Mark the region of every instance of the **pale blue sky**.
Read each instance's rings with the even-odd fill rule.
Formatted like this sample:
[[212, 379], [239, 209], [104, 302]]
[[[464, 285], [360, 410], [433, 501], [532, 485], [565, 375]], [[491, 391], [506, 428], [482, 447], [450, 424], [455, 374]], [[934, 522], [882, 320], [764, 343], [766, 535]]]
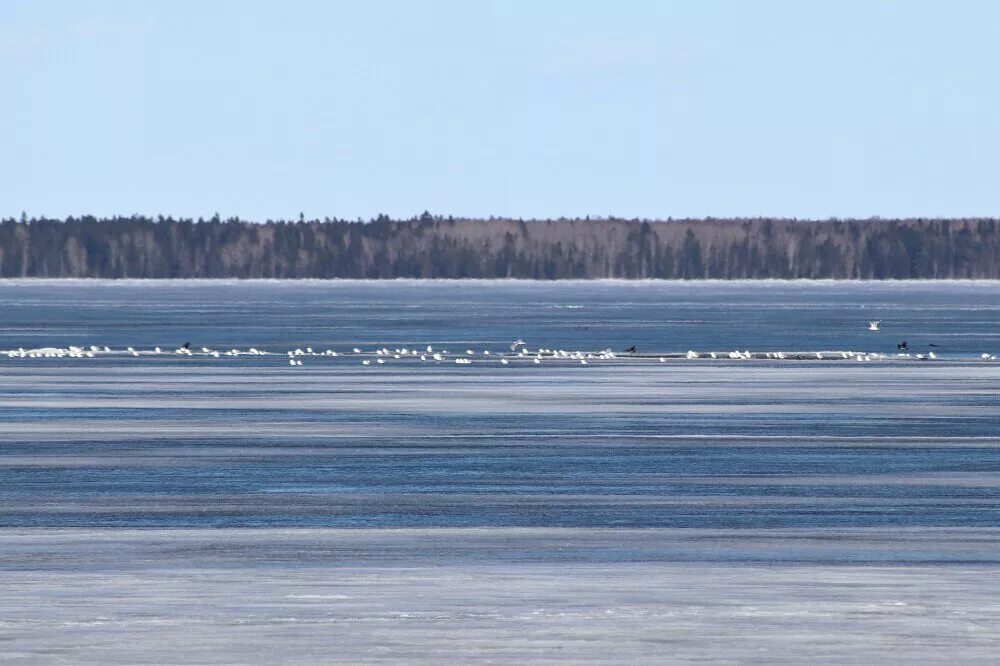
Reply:
[[765, 215], [806, 217], [1000, 215], [1000, 2], [774, 2], [760, 1], [618, 2], [192, 2], [4, 0], [0, 5], [0, 216], [134, 213], [247, 217], [408, 216], [427, 209], [444, 215], [528, 217], [602, 215], [652, 217]]

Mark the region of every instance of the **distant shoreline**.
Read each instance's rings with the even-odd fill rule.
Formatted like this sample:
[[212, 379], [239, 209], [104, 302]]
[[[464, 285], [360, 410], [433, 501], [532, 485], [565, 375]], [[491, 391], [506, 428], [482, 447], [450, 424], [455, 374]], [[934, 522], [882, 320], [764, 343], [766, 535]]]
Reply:
[[263, 223], [220, 219], [198, 220], [139, 217], [0, 220], [0, 278], [261, 279], [527, 279], [548, 281], [608, 279], [719, 280], [908, 280], [1000, 279], [1000, 220], [989, 218], [946, 219], [796, 220], [771, 218], [682, 220], [567, 219], [537, 220], [441, 218], [426, 214], [407, 220], [376, 219], [366, 223], [337, 220], [270, 221]]

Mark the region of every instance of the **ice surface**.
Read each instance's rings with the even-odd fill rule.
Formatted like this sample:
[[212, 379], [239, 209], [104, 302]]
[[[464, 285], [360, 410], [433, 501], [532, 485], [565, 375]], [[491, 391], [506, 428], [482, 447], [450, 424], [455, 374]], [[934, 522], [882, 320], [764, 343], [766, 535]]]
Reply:
[[[505, 347], [518, 337], [551, 347], [808, 349], [894, 347], [898, 334], [951, 358], [933, 363], [707, 362], [542, 367], [355, 365], [185, 358], [0, 359], [0, 662], [5, 664], [656, 663], [703, 661], [729, 663], [984, 663], [1000, 652], [1000, 366], [976, 360], [1000, 342], [1000, 284], [706, 284], [214, 283], [0, 282], [0, 349], [60, 345], [239, 347], [449, 346], [454, 351]], [[878, 336], [865, 327], [874, 317], [884, 322]]]
[[[683, 531], [487, 530], [7, 531], [0, 536], [4, 585], [0, 594], [0, 639], [6, 664], [102, 664], [557, 663], [671, 663], [695, 661], [757, 663], [987, 663], [1000, 649], [1000, 578], [995, 565], [958, 563], [963, 556], [997, 558], [998, 532], [920, 531], [901, 535], [829, 533], [743, 535], [750, 547], [816, 557], [826, 541], [842, 552], [890, 550], [907, 565], [784, 563], [705, 563], [699, 551], [747, 547], [732, 533]], [[624, 554], [635, 548], [633, 561], [599, 562], [591, 555], [602, 550]], [[937, 565], [912, 564], [939, 548], [949, 551]], [[696, 562], [676, 561], [688, 548]]]

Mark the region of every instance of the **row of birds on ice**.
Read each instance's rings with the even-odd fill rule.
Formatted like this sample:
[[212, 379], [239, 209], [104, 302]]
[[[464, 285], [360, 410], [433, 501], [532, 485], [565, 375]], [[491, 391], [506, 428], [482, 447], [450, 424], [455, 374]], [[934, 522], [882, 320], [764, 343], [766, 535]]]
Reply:
[[[338, 352], [331, 349], [316, 351], [312, 347], [298, 348], [282, 353], [255, 348], [219, 350], [206, 347], [192, 349], [189, 341], [175, 349], [154, 348], [143, 351], [132, 347], [114, 350], [107, 346], [93, 346], [45, 347], [30, 349], [21, 348], [2, 351], [10, 358], [91, 358], [110, 355], [139, 357], [164, 355], [209, 357], [213, 358], [251, 356], [286, 356], [289, 366], [303, 366], [303, 359], [343, 357], [358, 359], [363, 366], [382, 365], [392, 360], [416, 360], [435, 363], [448, 362], [461, 365], [469, 365], [476, 361], [493, 361], [505, 366], [515, 361], [540, 364], [544, 361], [575, 361], [582, 365], [595, 361], [626, 359], [666, 362], [672, 359], [719, 359], [742, 360], [760, 359], [779, 360], [842, 360], [873, 361], [893, 359], [935, 360], [938, 356], [933, 352], [911, 354], [906, 341], [897, 344], [897, 353], [893, 355], [875, 352], [834, 351], [800, 352], [752, 352], [747, 350], [723, 352], [698, 352], [690, 350], [685, 353], [655, 354], [640, 353], [634, 345], [618, 353], [610, 349], [588, 352], [545, 348], [529, 349], [524, 340], [519, 339], [510, 344], [509, 351], [467, 350], [463, 353], [453, 353], [445, 349], [436, 350], [432, 345], [420, 348], [380, 348], [366, 350], [356, 347], [349, 352]], [[1000, 356], [982, 353], [982, 360], [1000, 360]], [[871, 321], [869, 329], [877, 332], [879, 321]]]

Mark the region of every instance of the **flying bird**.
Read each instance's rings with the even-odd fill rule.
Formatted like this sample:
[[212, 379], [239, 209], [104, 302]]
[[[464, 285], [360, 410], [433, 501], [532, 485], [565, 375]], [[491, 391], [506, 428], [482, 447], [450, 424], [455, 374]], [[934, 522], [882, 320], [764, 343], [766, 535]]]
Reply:
[[902, 350], [904, 351], [908, 349], [908, 344], [906, 340], [904, 340], [897, 344], [897, 348], [898, 350]]
[[626, 353], [636, 353], [636, 346], [633, 345], [623, 351]]
[[869, 323], [868, 330], [875, 332], [879, 331], [880, 320], [870, 320]]

